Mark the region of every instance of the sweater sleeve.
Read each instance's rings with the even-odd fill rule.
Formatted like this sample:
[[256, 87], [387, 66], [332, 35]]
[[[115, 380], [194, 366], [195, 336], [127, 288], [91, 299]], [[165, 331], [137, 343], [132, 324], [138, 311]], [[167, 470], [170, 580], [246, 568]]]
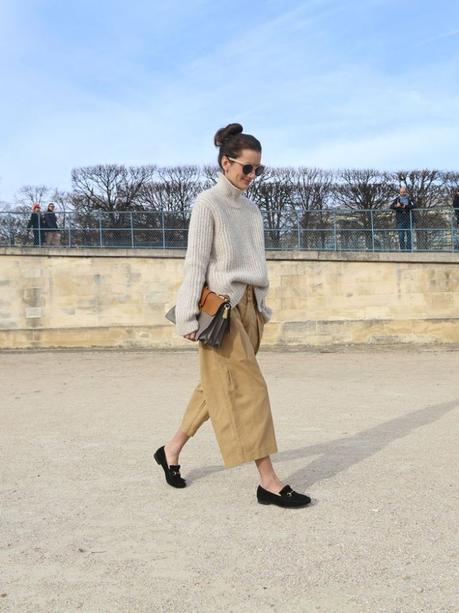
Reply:
[[189, 226], [187, 251], [185, 261], [184, 278], [177, 295], [176, 310], [176, 331], [181, 337], [198, 329], [197, 317], [199, 313], [199, 299], [204, 285], [213, 242], [214, 230], [214, 223], [212, 214], [206, 201], [198, 199], [193, 207]]

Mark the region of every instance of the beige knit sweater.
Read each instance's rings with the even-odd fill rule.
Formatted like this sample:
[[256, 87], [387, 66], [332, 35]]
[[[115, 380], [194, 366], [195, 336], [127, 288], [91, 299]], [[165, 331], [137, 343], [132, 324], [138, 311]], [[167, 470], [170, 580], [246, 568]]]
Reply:
[[269, 286], [265, 253], [263, 220], [258, 207], [247, 198], [224, 175], [220, 175], [217, 184], [199, 195], [193, 208], [189, 227], [188, 246], [185, 261], [184, 279], [177, 295], [176, 311], [177, 333], [182, 336], [197, 330], [198, 303], [204, 283], [213, 291], [229, 295], [232, 307], [236, 306], [241, 299], [248, 284], [253, 285], [258, 309], [267, 322], [271, 316], [271, 310], [264, 304]]

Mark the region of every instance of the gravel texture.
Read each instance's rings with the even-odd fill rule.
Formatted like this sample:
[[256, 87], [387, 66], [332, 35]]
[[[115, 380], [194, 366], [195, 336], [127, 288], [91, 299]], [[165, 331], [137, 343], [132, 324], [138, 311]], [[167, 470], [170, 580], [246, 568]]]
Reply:
[[33, 352], [0, 354], [1, 424], [0, 611], [25, 612], [266, 612], [458, 612], [457, 591], [457, 453], [459, 393], [459, 350], [455, 349], [368, 349], [355, 351], [323, 352], [261, 352], [259, 359], [270, 389], [279, 449], [273, 460], [283, 481], [314, 497], [314, 506], [294, 511], [256, 504], [257, 473], [253, 462], [225, 471], [208, 422], [188, 444], [181, 457], [182, 471], [190, 486], [180, 491], [167, 486], [151, 455], [175, 430], [199, 372], [195, 352]]

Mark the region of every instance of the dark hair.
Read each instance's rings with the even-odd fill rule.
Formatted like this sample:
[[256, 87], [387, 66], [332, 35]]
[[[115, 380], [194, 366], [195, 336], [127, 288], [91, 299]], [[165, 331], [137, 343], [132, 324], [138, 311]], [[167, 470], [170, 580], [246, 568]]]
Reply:
[[232, 123], [223, 128], [219, 129], [214, 136], [214, 142], [215, 146], [220, 148], [218, 159], [218, 163], [221, 169], [222, 168], [221, 161], [223, 156], [225, 156], [237, 158], [240, 153], [243, 149], [250, 149], [259, 152], [263, 151], [262, 149], [260, 141], [251, 135], [243, 133], [243, 126], [238, 123]]

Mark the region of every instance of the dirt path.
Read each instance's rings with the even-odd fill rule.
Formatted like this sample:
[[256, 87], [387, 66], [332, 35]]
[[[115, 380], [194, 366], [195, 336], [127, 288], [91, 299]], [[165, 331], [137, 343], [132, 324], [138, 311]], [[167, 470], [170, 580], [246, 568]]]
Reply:
[[291, 511], [256, 504], [256, 468], [251, 464], [224, 471], [209, 422], [189, 443], [180, 460], [190, 487], [180, 491], [167, 487], [157, 466], [152, 463], [152, 452], [174, 431], [197, 378], [197, 361], [194, 353], [57, 352], [0, 354], [1, 432], [0, 611], [61, 612], [265, 612], [451, 612], [459, 609], [455, 595], [457, 560], [457, 453], [459, 393], [459, 351], [372, 350], [345, 353], [261, 353], [260, 361], [269, 386], [280, 452], [274, 457], [280, 476], [298, 490], [311, 493], [316, 502], [310, 509]]

